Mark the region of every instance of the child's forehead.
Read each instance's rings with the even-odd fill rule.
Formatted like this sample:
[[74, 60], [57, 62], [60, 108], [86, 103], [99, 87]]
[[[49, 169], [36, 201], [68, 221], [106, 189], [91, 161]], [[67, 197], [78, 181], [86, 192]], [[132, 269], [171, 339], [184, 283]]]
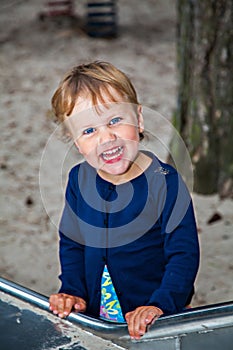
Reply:
[[118, 96], [114, 95], [114, 101], [107, 95], [97, 99], [97, 103], [93, 105], [93, 100], [91, 95], [87, 92], [77, 98], [72, 112], [69, 117], [77, 116], [80, 120], [84, 118], [85, 119], [89, 119], [93, 118], [96, 119], [107, 117], [115, 114], [122, 113], [128, 113], [137, 109], [136, 105], [127, 101], [127, 99], [122, 98], [122, 96], [118, 94]]
[[94, 93], [94, 92], [86, 89], [78, 96], [75, 102], [74, 111], [78, 111], [79, 112], [83, 110], [90, 109], [94, 107], [96, 109], [102, 109], [106, 108], [111, 107], [110, 105], [114, 103], [121, 103], [125, 102], [125, 103], [129, 102], [127, 96], [124, 97], [123, 95], [111, 86], [107, 88], [103, 89], [103, 88], [99, 90], [99, 94]]

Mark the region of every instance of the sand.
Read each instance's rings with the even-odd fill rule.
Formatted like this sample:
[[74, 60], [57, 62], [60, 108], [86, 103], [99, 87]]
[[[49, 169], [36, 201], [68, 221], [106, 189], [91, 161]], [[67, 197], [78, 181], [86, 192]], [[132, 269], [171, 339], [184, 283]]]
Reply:
[[[44, 10], [42, 2], [34, 0], [28, 1], [0, 1], [0, 64], [1, 70], [0, 101], [1, 105], [0, 116], [1, 129], [0, 172], [1, 187], [0, 206], [0, 275], [46, 295], [57, 291], [59, 284], [58, 277], [59, 271], [57, 225], [63, 205], [63, 199], [67, 170], [80, 159], [74, 148], [60, 141], [54, 133], [55, 126], [48, 118], [51, 97], [62, 76], [70, 67], [87, 61], [98, 60], [110, 61], [129, 75], [138, 91], [139, 99], [146, 108], [158, 111], [169, 123], [171, 119], [176, 105], [176, 61], [175, 33], [176, 27], [175, 2], [171, 0], [118, 1], [119, 19], [119, 37], [112, 40], [89, 38], [80, 27], [81, 20], [85, 14], [85, 1], [76, 1], [75, 14], [79, 17], [72, 24], [68, 21], [55, 21], [48, 19], [41, 23], [38, 18], [39, 13]], [[233, 200], [220, 200], [217, 195], [207, 196], [198, 195], [194, 193], [193, 198], [198, 226], [201, 250], [201, 264], [196, 283], [196, 294], [193, 302], [194, 306], [223, 302], [233, 300], [233, 263], [232, 259], [233, 241]], [[208, 224], [208, 220], [216, 213], [220, 213], [218, 221]]]

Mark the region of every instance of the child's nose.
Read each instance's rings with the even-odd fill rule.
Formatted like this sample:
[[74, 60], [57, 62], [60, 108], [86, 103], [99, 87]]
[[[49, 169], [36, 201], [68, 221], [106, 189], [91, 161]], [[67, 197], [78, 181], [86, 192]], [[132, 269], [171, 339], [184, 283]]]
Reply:
[[114, 132], [107, 126], [102, 126], [99, 130], [99, 144], [102, 144], [116, 140], [116, 136]]

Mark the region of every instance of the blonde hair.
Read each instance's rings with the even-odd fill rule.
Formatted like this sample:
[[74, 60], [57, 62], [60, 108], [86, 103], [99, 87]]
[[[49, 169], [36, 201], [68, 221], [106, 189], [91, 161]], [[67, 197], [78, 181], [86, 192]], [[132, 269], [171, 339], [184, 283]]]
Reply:
[[55, 117], [55, 121], [59, 123], [63, 122], [67, 116], [71, 114], [75, 105], [77, 98], [85, 93], [89, 93], [92, 100], [93, 106], [97, 105], [97, 102], [106, 103], [103, 96], [107, 96], [111, 102], [118, 102], [111, 93], [111, 88], [115, 89], [124, 101], [138, 105], [137, 94], [129, 78], [124, 73], [108, 62], [95, 61], [95, 62], [80, 65], [72, 69], [66, 74], [52, 98], [52, 103], [53, 113]]

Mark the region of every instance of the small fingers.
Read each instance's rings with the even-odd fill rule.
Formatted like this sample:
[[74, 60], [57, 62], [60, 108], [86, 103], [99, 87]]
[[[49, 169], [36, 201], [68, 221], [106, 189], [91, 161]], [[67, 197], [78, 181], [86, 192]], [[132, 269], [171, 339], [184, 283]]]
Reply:
[[141, 325], [140, 319], [140, 315], [141, 311], [139, 308], [134, 311], [127, 314], [126, 315], [126, 320], [128, 324], [128, 328], [129, 334], [132, 339], [140, 339], [141, 336], [145, 333], [146, 325]]
[[72, 309], [75, 302], [75, 297], [66, 294], [60, 293], [52, 295], [51, 295], [49, 300], [50, 304], [50, 310], [55, 314], [62, 318], [63, 318], [69, 315]]
[[58, 312], [57, 302], [58, 296], [57, 294], [54, 294], [50, 296], [49, 301], [50, 307], [49, 307], [51, 311], [53, 311], [54, 314], [57, 314]]
[[64, 317], [64, 312], [66, 301], [66, 297], [62, 295], [60, 295], [57, 300], [57, 306], [58, 316], [62, 318]]
[[86, 310], [86, 304], [85, 300], [84, 300], [81, 298], [76, 298], [76, 302], [74, 306], [75, 310], [79, 312], [85, 312]]
[[64, 300], [64, 304], [63, 315], [62, 317], [68, 316], [72, 310], [74, 303], [74, 298], [70, 297], [68, 297]]
[[153, 306], [141, 306], [143, 307], [139, 307], [135, 310], [126, 314], [126, 320], [128, 324], [129, 335], [130, 335], [132, 339], [138, 339], [146, 333], [148, 325], [152, 324], [163, 312], [159, 309]]
[[145, 321], [146, 325], [152, 324], [152, 322], [156, 320], [159, 316], [154, 310], [149, 310], [145, 316]]

